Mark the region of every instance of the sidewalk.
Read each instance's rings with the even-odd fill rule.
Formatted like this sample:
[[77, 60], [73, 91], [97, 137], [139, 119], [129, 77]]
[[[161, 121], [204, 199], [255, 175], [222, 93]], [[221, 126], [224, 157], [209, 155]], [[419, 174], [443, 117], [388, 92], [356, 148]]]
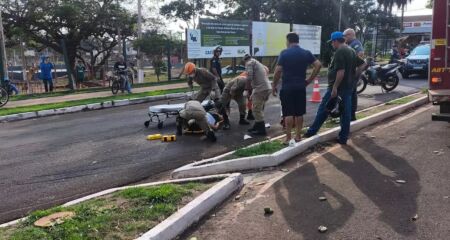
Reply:
[[[109, 91], [95, 92], [90, 93], [70, 94], [64, 96], [41, 98], [31, 99], [27, 100], [11, 101], [6, 104], [3, 108], [11, 108], [23, 106], [27, 106], [43, 104], [47, 104], [63, 102], [70, 101], [104, 97], [114, 96], [110, 90]], [[174, 84], [161, 85], [148, 87], [136, 88], [132, 89], [133, 93], [139, 93], [152, 91], [159, 90], [165, 90], [176, 89], [180, 88], [187, 87], [187, 83], [178, 83]]]
[[[321, 152], [295, 158], [277, 170], [253, 174], [247, 174], [245, 187], [238, 193], [240, 197], [229, 200], [224, 206], [180, 239], [189, 239], [195, 236], [198, 240], [211, 239], [256, 239], [260, 240], [293, 239], [445, 239], [449, 237], [450, 211], [450, 173], [450, 138], [441, 138], [450, 135], [450, 128], [448, 123], [430, 121], [432, 106], [425, 106], [408, 115], [354, 134], [348, 146], [333, 145]], [[269, 216], [264, 215], [264, 207], [271, 207], [275, 212]], [[326, 233], [319, 233], [318, 228], [321, 224], [329, 229]], [[318, 201], [321, 196], [327, 197], [327, 201]], [[406, 180], [399, 184], [397, 180]]]

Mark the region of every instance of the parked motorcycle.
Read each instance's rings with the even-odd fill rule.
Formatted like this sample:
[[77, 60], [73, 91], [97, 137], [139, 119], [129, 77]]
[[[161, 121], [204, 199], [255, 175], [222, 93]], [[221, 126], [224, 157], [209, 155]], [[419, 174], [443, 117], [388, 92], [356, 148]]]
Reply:
[[366, 89], [367, 85], [371, 85], [374, 86], [378, 85], [382, 87], [387, 93], [393, 90], [398, 86], [401, 74], [400, 72], [402, 67], [400, 63], [395, 63], [387, 64], [383, 66], [377, 65], [370, 57], [367, 61], [367, 66], [365, 70], [361, 75], [357, 83], [357, 93], [360, 94]]

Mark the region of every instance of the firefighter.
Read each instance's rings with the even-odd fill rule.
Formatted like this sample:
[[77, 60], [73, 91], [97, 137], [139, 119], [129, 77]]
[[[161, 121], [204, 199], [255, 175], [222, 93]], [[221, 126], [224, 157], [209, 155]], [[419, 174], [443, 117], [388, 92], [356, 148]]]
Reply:
[[[252, 91], [250, 98], [253, 104], [252, 103], [253, 114], [255, 118], [255, 122], [253, 128], [249, 129], [249, 133], [257, 135], [266, 135], [265, 123], [264, 118], [264, 107], [266, 102], [267, 102], [272, 91], [272, 88], [267, 75], [266, 71], [265, 66], [255, 59], [250, 56], [251, 55], [246, 54], [243, 60], [245, 64], [246, 68], [246, 72], [248, 73], [246, 91]], [[248, 92], [243, 94], [248, 95]]]
[[[254, 116], [253, 115], [252, 106], [252, 102], [250, 98], [251, 92], [250, 90], [245, 97], [247, 97], [247, 120], [255, 120]], [[268, 67], [264, 65], [264, 66], [267, 76], [269, 76], [270, 71]], [[245, 73], [245, 76], [248, 76], [247, 72], [243, 72], [244, 75]]]
[[229, 118], [228, 117], [227, 112], [229, 112], [229, 104], [231, 100], [235, 100], [238, 105], [240, 116], [239, 125], [249, 125], [250, 123], [245, 120], [246, 110], [246, 99], [243, 94], [246, 88], [247, 76], [246, 72], [243, 72], [242, 74], [227, 83], [223, 91], [221, 98], [221, 106], [228, 109], [222, 109], [221, 113], [224, 119], [224, 125], [223, 129], [225, 130], [230, 128]]
[[183, 126], [187, 125], [188, 127], [192, 127], [195, 123], [205, 134], [208, 140], [212, 142], [216, 142], [216, 137], [214, 133], [213, 129], [218, 128], [219, 123], [216, 119], [212, 119], [212, 115], [206, 112], [205, 108], [202, 106], [200, 102], [195, 100], [191, 100], [186, 103], [184, 109], [180, 111], [179, 116], [176, 121], [177, 127], [177, 134], [182, 135]]
[[194, 99], [201, 102], [207, 98], [214, 90], [214, 96], [213, 100], [216, 102], [220, 97], [220, 92], [219, 88], [217, 84], [217, 77], [215, 76], [207, 70], [202, 68], [197, 68], [194, 63], [190, 62], [185, 64], [184, 73], [188, 75], [188, 84], [192, 92], [193, 89], [193, 82], [196, 82], [201, 88]]

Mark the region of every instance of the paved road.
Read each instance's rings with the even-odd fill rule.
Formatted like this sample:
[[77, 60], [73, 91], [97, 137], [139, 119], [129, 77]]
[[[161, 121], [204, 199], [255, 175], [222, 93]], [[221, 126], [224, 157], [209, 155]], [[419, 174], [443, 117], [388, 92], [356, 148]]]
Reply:
[[[314, 153], [306, 156], [297, 157], [279, 168], [291, 170], [287, 174], [277, 170], [263, 173], [249, 174], [245, 177], [246, 185], [239, 193], [241, 197], [238, 201], [231, 199], [219, 210], [180, 239], [189, 239], [194, 236], [200, 239], [252, 239], [267, 240], [282, 239], [291, 240], [314, 239], [391, 240], [410, 240], [449, 239], [450, 233], [450, 184], [450, 124], [445, 122], [431, 122], [433, 107], [428, 105], [409, 114], [354, 134], [348, 146], [333, 145], [321, 154]], [[272, 216], [263, 216], [265, 206], [275, 210]], [[320, 225], [326, 226], [328, 231], [322, 234], [317, 231]], [[325, 196], [328, 201], [318, 201], [320, 196]], [[404, 184], [396, 182], [404, 179]]]
[[[160, 132], [153, 126], [146, 130], [142, 124], [147, 118], [146, 113], [148, 105], [144, 104], [110, 109], [49, 117], [45, 118], [0, 124], [0, 218], [0, 223], [20, 217], [32, 210], [49, 207], [94, 192], [143, 180], [191, 162], [223, 153], [254, 142], [258, 139], [243, 142], [243, 134], [247, 127], [240, 127], [233, 123], [233, 131], [218, 133], [218, 143], [213, 144], [200, 140], [198, 136], [185, 136], [173, 143], [150, 142], [145, 140], [146, 135]], [[360, 108], [366, 108], [416, 91], [427, 84], [422, 78], [403, 81], [395, 92], [383, 95], [380, 87], [368, 87], [360, 102]], [[268, 134], [275, 136], [282, 132], [279, 123], [280, 109], [278, 100], [272, 97], [266, 109], [267, 119], [273, 125]], [[308, 104], [307, 124], [311, 122], [318, 104]], [[165, 126], [163, 133], [175, 133], [174, 120], [170, 119]], [[238, 114], [235, 110], [232, 114], [232, 123], [237, 122]]]

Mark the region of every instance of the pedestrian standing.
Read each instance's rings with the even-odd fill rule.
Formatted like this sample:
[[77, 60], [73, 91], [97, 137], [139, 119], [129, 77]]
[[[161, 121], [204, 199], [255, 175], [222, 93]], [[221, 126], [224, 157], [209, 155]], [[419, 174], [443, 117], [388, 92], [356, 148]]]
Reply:
[[114, 69], [118, 75], [119, 79], [122, 77], [124, 82], [123, 85], [122, 87], [121, 85], [122, 91], [123, 92], [124, 91], [123, 88], [126, 88], [127, 91], [130, 95], [132, 92], [131, 87], [128, 76], [128, 67], [126, 62], [124, 56], [120, 55], [119, 54], [117, 62], [114, 65]]
[[214, 91], [214, 95], [213, 100], [217, 101], [221, 96], [219, 88], [217, 82], [217, 77], [215, 76], [207, 70], [202, 68], [197, 68], [194, 63], [189, 62], [185, 64], [184, 73], [188, 75], [188, 85], [193, 92], [193, 82], [197, 83], [201, 87], [200, 91], [196, 94], [195, 100], [201, 102], [205, 100], [209, 96], [210, 96], [212, 91]]
[[80, 89], [82, 84], [84, 81], [86, 68], [82, 61], [80, 60], [78, 60], [77, 63], [76, 68], [75, 66], [76, 78], [77, 88]]
[[222, 70], [220, 57], [223, 51], [223, 49], [221, 46], [217, 46], [213, 51], [213, 57], [210, 62], [210, 71], [217, 79], [217, 83], [221, 93], [222, 93], [225, 86], [225, 84], [222, 77]]
[[265, 123], [264, 118], [264, 107], [270, 96], [272, 90], [264, 65], [255, 59], [250, 56], [251, 55], [246, 54], [243, 59], [245, 64], [247, 75], [248, 73], [246, 91], [252, 90], [250, 98], [253, 104], [252, 108], [255, 119], [254, 126], [248, 130], [250, 134], [261, 135], [266, 135]]
[[[349, 28], [344, 31], [344, 37], [348, 46], [351, 47], [359, 58], [364, 59], [364, 49], [362, 43], [357, 39], [356, 38], [356, 33], [354, 29]], [[359, 75], [359, 74], [355, 76], [354, 85], [354, 89], [352, 93], [352, 108], [351, 121], [356, 121], [356, 114], [358, 102], [357, 85], [360, 76]]]
[[356, 55], [355, 51], [345, 44], [344, 34], [340, 32], [333, 32], [331, 35], [331, 42], [334, 49], [336, 50], [328, 70], [328, 89], [322, 100], [313, 123], [309, 128], [304, 137], [311, 137], [317, 133], [329, 115], [327, 108], [328, 103], [336, 100], [339, 95], [342, 100], [343, 107], [340, 113], [340, 122], [341, 130], [339, 134], [338, 143], [342, 144], [346, 144], [349, 136], [350, 128], [352, 105], [351, 99], [353, 90], [354, 90], [353, 81], [355, 73], [361, 69], [364, 65], [364, 61]]
[[[288, 144], [292, 137], [292, 129], [295, 125], [296, 130], [295, 141], [297, 142], [301, 141], [301, 133], [303, 126], [303, 116], [306, 112], [306, 88], [317, 76], [320, 71], [321, 65], [320, 61], [315, 58], [310, 51], [304, 49], [299, 46], [299, 38], [298, 34], [292, 32], [287, 34], [286, 41], [287, 48], [281, 52], [275, 72], [274, 79], [272, 86], [273, 95], [276, 96], [278, 91], [277, 87], [281, 78], [281, 84], [280, 97], [282, 108], [282, 114], [285, 120], [286, 128], [286, 139], [285, 143]], [[314, 69], [311, 75], [307, 79], [306, 76], [307, 67], [313, 65]]]
[[49, 57], [45, 56], [44, 58], [43, 56], [40, 64], [40, 68], [41, 74], [40, 72], [40, 77], [44, 84], [45, 92], [53, 92], [53, 84], [52, 69], [54, 69], [54, 65], [50, 62]]

